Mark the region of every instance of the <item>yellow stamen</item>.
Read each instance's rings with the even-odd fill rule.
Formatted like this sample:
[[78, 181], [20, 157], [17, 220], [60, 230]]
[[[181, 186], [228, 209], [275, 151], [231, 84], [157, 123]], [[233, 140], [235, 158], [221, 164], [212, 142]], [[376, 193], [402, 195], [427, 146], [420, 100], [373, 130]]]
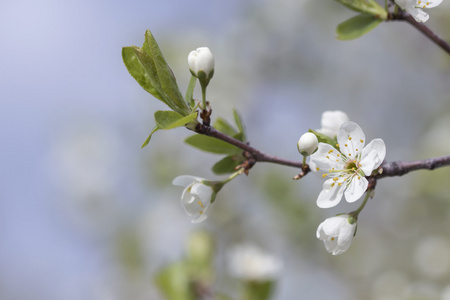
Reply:
[[343, 146], [348, 147], [348, 145], [346, 144]]
[[360, 142], [363, 143], [364, 142], [361, 138]]
[[348, 141], [349, 139], [351, 142], [352, 138], [353, 137], [348, 137]]
[[338, 179], [338, 177], [333, 178], [334, 181], [337, 181]]
[[341, 186], [342, 184], [343, 183], [338, 183], [338, 186]]
[[329, 159], [331, 157], [327, 156], [325, 157]]
[[338, 144], [336, 144], [336, 147], [340, 147], [340, 145]]
[[199, 206], [202, 208], [204, 208], [204, 206], [202, 202], [203, 201], [198, 201]]
[[332, 182], [331, 187], [334, 187], [335, 183], [333, 183]]
[[324, 178], [329, 174], [326, 173], [321, 176]]
[[321, 169], [318, 167], [316, 167], [316, 171], [319, 171]]
[[350, 156], [351, 156], [351, 153], [347, 154]]

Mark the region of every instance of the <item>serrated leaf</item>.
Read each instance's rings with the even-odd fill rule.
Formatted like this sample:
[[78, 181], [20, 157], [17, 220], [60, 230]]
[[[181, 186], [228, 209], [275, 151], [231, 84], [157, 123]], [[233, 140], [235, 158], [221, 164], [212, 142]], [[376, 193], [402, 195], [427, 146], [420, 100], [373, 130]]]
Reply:
[[220, 175], [232, 173], [236, 171], [235, 168], [236, 167], [244, 161], [244, 157], [241, 155], [235, 155], [231, 156], [228, 156], [217, 162], [212, 168], [212, 170], [215, 174]]
[[171, 129], [182, 126], [196, 119], [197, 117], [197, 112], [191, 114], [187, 116], [183, 116], [176, 112], [172, 111], [157, 111], [154, 115], [157, 126], [161, 129]]
[[148, 145], [150, 141], [153, 134], [160, 129], [158, 126], [155, 126], [148, 137], [145, 141], [141, 147], [141, 149]]
[[219, 154], [234, 155], [239, 154], [243, 151], [237, 147], [215, 138], [203, 135], [195, 135], [188, 137], [185, 141], [186, 143], [194, 147], [203, 151]]
[[216, 119], [213, 125], [214, 128], [219, 131], [229, 136], [233, 136], [238, 133], [237, 132], [225, 119], [219, 117], [219, 118]]
[[387, 14], [386, 10], [375, 1], [373, 0], [336, 0], [341, 3], [347, 7], [355, 11], [371, 15], [383, 20], [387, 19]]
[[175, 105], [173, 109], [182, 115], [186, 115], [190, 113], [190, 110], [184, 100], [180, 92], [177, 84], [176, 79], [172, 71], [164, 57], [159, 47], [150, 30], [147, 30], [145, 34], [145, 41], [143, 46], [143, 50], [153, 59], [158, 76], [160, 84], [163, 90]]
[[[128, 70], [130, 74], [145, 90], [151, 94], [156, 98], [162, 101], [167, 104], [164, 98], [164, 93], [161, 88], [158, 81], [157, 77], [156, 70], [152, 65], [153, 63], [150, 57], [142, 52], [139, 47], [132, 46], [128, 47], [122, 47], [122, 56], [124, 63]], [[138, 53], [142, 53], [142, 57], [138, 57]]]
[[326, 135], [318, 132], [314, 130], [310, 129], [309, 128], [309, 132], [313, 133], [317, 137], [318, 141], [324, 143], [329, 144], [334, 147], [336, 147], [337, 141], [337, 140]]
[[238, 131], [243, 134], [244, 140], [245, 138], [245, 128], [244, 124], [240, 115], [237, 111], [237, 110], [233, 108], [233, 113], [235, 122], [238, 128]]
[[337, 39], [342, 40], [352, 40], [360, 37], [372, 30], [383, 21], [370, 15], [358, 15], [338, 25], [336, 30], [337, 34]]
[[191, 78], [186, 92], [185, 99], [186, 102], [191, 109], [193, 109], [195, 105], [194, 98], [193, 100], [193, 95], [197, 79], [195, 76], [191, 76]]

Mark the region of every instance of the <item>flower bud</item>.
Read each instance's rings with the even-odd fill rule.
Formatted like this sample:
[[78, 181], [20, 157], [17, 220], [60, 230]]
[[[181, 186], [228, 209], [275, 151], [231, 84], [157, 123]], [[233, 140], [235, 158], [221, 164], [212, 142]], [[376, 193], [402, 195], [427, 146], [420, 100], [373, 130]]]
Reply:
[[214, 71], [214, 64], [215, 66], [214, 58], [212, 53], [208, 47], [201, 47], [196, 50], [190, 52], [188, 58], [188, 62], [190, 70], [193, 76], [197, 77], [201, 81], [209, 82], [209, 80], [213, 77]]
[[301, 136], [297, 144], [298, 150], [302, 155], [307, 156], [311, 155], [317, 148], [318, 146], [318, 140], [316, 136], [312, 133], [311, 132], [307, 132]]

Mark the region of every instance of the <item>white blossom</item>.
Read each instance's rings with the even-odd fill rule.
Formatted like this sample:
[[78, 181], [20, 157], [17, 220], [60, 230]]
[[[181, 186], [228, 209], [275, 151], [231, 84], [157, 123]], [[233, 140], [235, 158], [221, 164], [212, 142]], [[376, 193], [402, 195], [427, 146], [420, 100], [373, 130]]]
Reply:
[[276, 279], [280, 273], [282, 266], [281, 260], [277, 257], [262, 250], [254, 245], [248, 244], [242, 244], [236, 246], [229, 251], [228, 256], [228, 268], [230, 273], [235, 277], [243, 280], [254, 281], [264, 281]]
[[307, 132], [301, 136], [297, 144], [298, 150], [302, 155], [307, 156], [311, 155], [317, 148], [318, 146], [318, 141], [317, 136], [310, 132]]
[[340, 128], [337, 135], [337, 139], [338, 143], [335, 148], [329, 144], [319, 143], [318, 149], [311, 157], [310, 166], [313, 172], [320, 174], [323, 178], [327, 178], [323, 185], [323, 188], [318, 197], [317, 204], [320, 208], [327, 208], [335, 206], [339, 203], [344, 194], [347, 202], [355, 202], [363, 195], [368, 186], [368, 180], [364, 177], [371, 175], [372, 171], [378, 168], [383, 161], [386, 153], [385, 145], [383, 139], [375, 139], [365, 146], [365, 136], [361, 128], [355, 122], [344, 122]]
[[198, 177], [186, 175], [175, 177], [172, 183], [175, 185], [185, 187], [181, 197], [181, 204], [185, 210], [188, 215], [194, 217], [191, 223], [198, 223], [204, 221], [207, 217], [206, 213], [211, 204], [214, 200], [216, 193], [211, 185], [204, 184], [210, 182], [205, 179]]
[[326, 250], [334, 255], [338, 255], [343, 253], [348, 250], [351, 244], [353, 237], [355, 233], [357, 224], [355, 219], [347, 214], [339, 215], [327, 219], [320, 224], [317, 230], [316, 235], [318, 239], [323, 240]]
[[326, 135], [332, 138], [336, 137], [336, 136], [341, 125], [345, 122], [349, 121], [349, 119], [346, 113], [338, 110], [334, 110], [336, 111], [326, 111], [322, 113], [321, 124], [322, 128], [316, 131], [318, 131], [318, 132]]
[[200, 47], [195, 50], [191, 51], [188, 56], [188, 62], [191, 73], [196, 77], [200, 79], [204, 79], [208, 81], [212, 78], [214, 71], [215, 61], [212, 53], [208, 47]]
[[396, 4], [406, 11], [418, 22], [425, 22], [429, 19], [429, 15], [421, 9], [426, 8], [432, 8], [437, 6], [441, 4], [443, 0], [424, 0], [426, 1], [418, 0], [395, 0]]

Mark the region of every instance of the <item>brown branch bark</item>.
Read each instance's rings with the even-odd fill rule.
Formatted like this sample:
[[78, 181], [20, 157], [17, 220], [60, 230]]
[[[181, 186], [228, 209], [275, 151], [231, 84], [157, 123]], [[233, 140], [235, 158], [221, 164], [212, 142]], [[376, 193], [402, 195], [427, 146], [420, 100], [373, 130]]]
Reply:
[[436, 44], [449, 54], [450, 54], [450, 44], [445, 41], [438, 36], [432, 31], [423, 23], [416, 22], [412, 16], [406, 12], [400, 10], [396, 13], [390, 15], [390, 19], [393, 20], [402, 20], [407, 22], [423, 33], [426, 36]]
[[[222, 140], [243, 150], [249, 153], [256, 162], [266, 162], [302, 169], [302, 177], [310, 171], [308, 165], [303, 166], [303, 164], [299, 161], [288, 160], [264, 153], [257, 149], [249, 145], [220, 132], [211, 126], [207, 126], [200, 123], [195, 127], [195, 132]], [[450, 156], [445, 156], [413, 161], [404, 161], [384, 162], [380, 167], [382, 172], [374, 176], [377, 179], [388, 177], [401, 176], [415, 170], [432, 170], [439, 167], [450, 166]]]

